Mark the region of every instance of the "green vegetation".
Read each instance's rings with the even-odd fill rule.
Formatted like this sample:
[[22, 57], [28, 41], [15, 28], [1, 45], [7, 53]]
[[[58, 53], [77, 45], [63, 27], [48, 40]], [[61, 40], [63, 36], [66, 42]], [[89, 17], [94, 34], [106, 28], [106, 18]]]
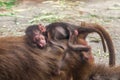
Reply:
[[5, 14], [0, 14], [0, 16], [14, 16], [14, 13], [7, 13]]
[[53, 22], [58, 21], [66, 17], [63, 15], [59, 15], [52, 13], [44, 13], [46, 14], [42, 14], [35, 16], [33, 16], [35, 17], [28, 22], [33, 23], [38, 23], [39, 21], [48, 22]]
[[0, 9], [11, 9], [13, 5], [14, 7], [16, 0], [7, 0], [5, 1], [0, 1]]

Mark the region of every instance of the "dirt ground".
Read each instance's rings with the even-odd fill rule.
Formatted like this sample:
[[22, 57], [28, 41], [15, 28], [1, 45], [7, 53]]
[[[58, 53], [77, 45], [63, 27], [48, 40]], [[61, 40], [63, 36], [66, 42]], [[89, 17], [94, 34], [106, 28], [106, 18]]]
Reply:
[[[84, 21], [93, 23], [97, 23], [101, 25], [108, 31], [111, 36], [115, 47], [116, 55], [116, 61], [119, 66], [120, 62], [120, 34], [120, 0], [85, 0], [81, 1], [77, 0], [73, 0], [65, 1], [66, 0], [53, 1], [47, 0], [49, 1], [43, 0], [45, 1], [35, 2], [27, 1], [23, 0], [23, 1], [15, 4], [17, 5], [10, 10], [0, 10], [0, 14], [2, 15], [0, 18], [0, 37], [5, 36], [17, 36], [24, 35], [24, 31], [27, 26], [33, 24], [37, 24], [42, 23], [40, 24], [46, 25], [52, 22], [57, 21], [63, 21], [78, 25], [80, 24], [80, 21]], [[89, 42], [92, 47], [95, 58], [97, 63], [108, 63], [108, 53], [103, 53], [101, 41], [100, 42], [98, 35], [94, 34], [91, 34], [88, 39]], [[95, 40], [99, 40], [98, 44], [94, 42]], [[93, 42], [91, 42], [92, 40]]]

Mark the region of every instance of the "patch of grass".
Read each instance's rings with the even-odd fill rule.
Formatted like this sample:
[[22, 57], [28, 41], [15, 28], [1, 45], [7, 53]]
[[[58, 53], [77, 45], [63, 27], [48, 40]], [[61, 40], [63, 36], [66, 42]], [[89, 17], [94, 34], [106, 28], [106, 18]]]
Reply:
[[5, 9], [11, 9], [15, 4], [16, 0], [7, 0], [5, 1], [0, 1], [0, 8]]
[[11, 12], [4, 13], [0, 13], [0, 17], [5, 16], [13, 17], [18, 18], [27, 18], [23, 15], [16, 15], [16, 12], [15, 11], [11, 11]]
[[97, 18], [99, 18], [99, 16], [94, 14], [90, 14], [89, 16]]
[[90, 13], [85, 14], [87, 15], [80, 15], [81, 18], [100, 18], [100, 16], [96, 14]]
[[99, 38], [94, 37], [90, 37], [90, 42], [92, 42], [99, 43], [101, 39]]
[[66, 2], [66, 0], [58, 0], [60, 4], [63, 4], [63, 6]]
[[5, 14], [0, 14], [0, 16], [14, 16], [14, 13], [7, 13]]
[[37, 16], [36, 16], [28, 22], [31, 23], [38, 23], [40, 21], [47, 22], [51, 22], [49, 23], [53, 22], [58, 21], [64, 18], [65, 18], [65, 16], [53, 14], [54, 13], [44, 13], [46, 14], [41, 14]]

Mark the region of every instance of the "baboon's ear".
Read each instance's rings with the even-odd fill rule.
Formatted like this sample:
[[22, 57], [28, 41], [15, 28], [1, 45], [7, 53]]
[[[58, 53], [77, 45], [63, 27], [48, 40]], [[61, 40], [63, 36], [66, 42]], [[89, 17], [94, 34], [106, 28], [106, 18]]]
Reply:
[[78, 36], [76, 35], [78, 35], [78, 30], [74, 30], [74, 35]]
[[41, 32], [45, 32], [46, 30], [46, 28], [41, 24], [39, 24], [38, 27]]

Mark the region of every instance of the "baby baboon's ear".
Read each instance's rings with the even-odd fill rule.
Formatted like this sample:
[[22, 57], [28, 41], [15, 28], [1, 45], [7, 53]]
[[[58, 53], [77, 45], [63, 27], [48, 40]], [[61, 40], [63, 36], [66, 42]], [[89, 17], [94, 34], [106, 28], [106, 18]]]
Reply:
[[38, 27], [41, 32], [46, 32], [46, 28], [41, 24], [39, 24]]

